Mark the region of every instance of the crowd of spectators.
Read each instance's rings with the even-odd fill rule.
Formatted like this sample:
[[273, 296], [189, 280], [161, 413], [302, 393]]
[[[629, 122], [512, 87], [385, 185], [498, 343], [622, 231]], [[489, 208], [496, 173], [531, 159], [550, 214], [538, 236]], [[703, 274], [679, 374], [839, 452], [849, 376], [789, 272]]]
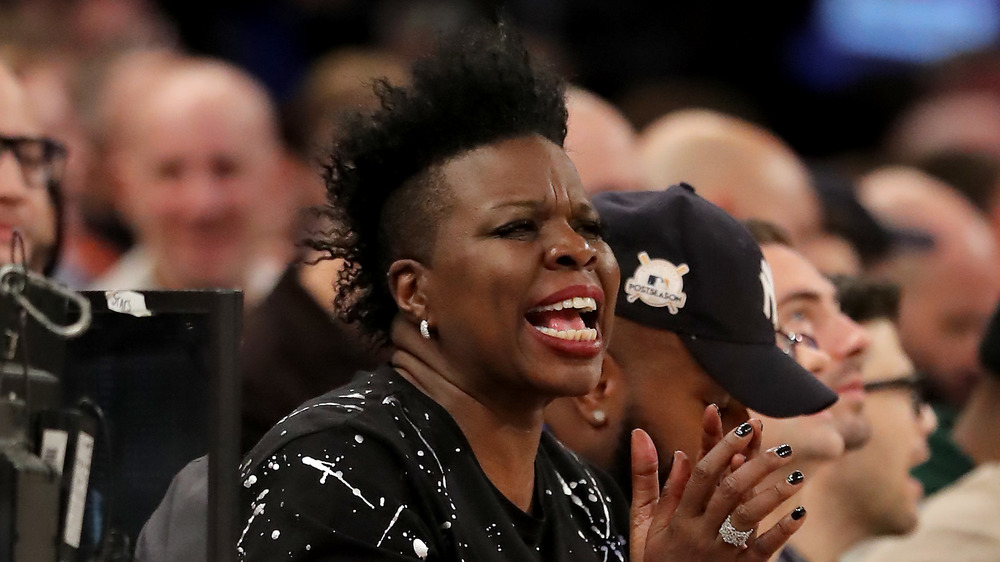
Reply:
[[[927, 69], [873, 141], [869, 135], [829, 153], [782, 136], [774, 110], [736, 89], [692, 87], [686, 76], [670, 85], [667, 62], [642, 77], [639, 63], [658, 54], [678, 65], [684, 46], [668, 36], [651, 52], [650, 27], [639, 27], [617, 55], [645, 47], [628, 68], [586, 69], [587, 56], [605, 37], [588, 46], [575, 35], [606, 13], [588, 2], [575, 17], [565, 3], [509, 2], [508, 11], [523, 24], [528, 51], [568, 77], [566, 151], [597, 211], [608, 218], [607, 240], [619, 263], [622, 284], [647, 264], [638, 252], [658, 250], [687, 291], [688, 308], [654, 317], [632, 311], [646, 306], [620, 297], [600, 378], [589, 394], [552, 400], [545, 410], [546, 428], [587, 462], [609, 472], [626, 492], [632, 488], [629, 431], [644, 429], [659, 453], [659, 477], [702, 458], [725, 434], [763, 420], [760, 451], [795, 450], [794, 459], [762, 481], [780, 491], [774, 511], [743, 519], [776, 529], [801, 503], [811, 517], [776, 556], [778, 560], [975, 560], [1000, 557], [997, 429], [1000, 267], [1000, 50], [968, 54]], [[458, 32], [496, 7], [488, 2], [334, 2], [326, 9], [301, 1], [286, 11], [262, 1], [227, 20], [221, 8], [197, 28], [182, 11], [140, 0], [0, 2], [0, 244], [17, 227], [24, 237], [29, 265], [74, 289], [240, 289], [246, 302], [242, 352], [244, 452], [301, 403], [348, 382], [357, 370], [374, 370], [391, 355], [370, 332], [344, 316], [337, 288], [358, 275], [351, 259], [305, 241], [311, 233], [338, 231], [330, 214], [313, 210], [326, 202], [326, 183], [338, 180], [328, 156], [357, 112], [392, 109], [386, 83], [408, 86], [411, 63], [431, 46], [437, 33]], [[741, 382], [793, 367], [740, 348], [713, 348], [707, 341], [754, 342], [754, 322], [776, 333], [777, 348], [799, 365], [772, 389], [758, 381], [748, 390]], [[699, 9], [677, 15], [709, 26]], [[705, 302], [694, 287], [706, 286], [717, 294]], [[606, 22], [621, 37], [624, 17]], [[800, 406], [775, 398], [794, 391]], [[640, 209], [660, 209], [660, 225]], [[323, 31], [339, 35], [320, 48]]]

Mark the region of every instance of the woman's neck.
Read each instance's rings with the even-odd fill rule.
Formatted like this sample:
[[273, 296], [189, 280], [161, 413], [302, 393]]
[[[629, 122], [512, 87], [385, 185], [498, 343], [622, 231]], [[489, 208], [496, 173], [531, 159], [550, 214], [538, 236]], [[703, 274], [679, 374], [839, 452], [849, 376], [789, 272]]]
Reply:
[[453, 375], [446, 359], [431, 346], [411, 340], [420, 337], [412, 327], [413, 334], [404, 334], [408, 327], [398, 327], [393, 332], [393, 340], [397, 348], [392, 355], [391, 363], [401, 375], [449, 412], [463, 433], [483, 471], [493, 484], [505, 497], [526, 512], [530, 508], [534, 490], [534, 463], [538, 448], [543, 424], [543, 408], [529, 409], [506, 409], [485, 401], [454, 383], [462, 378]]

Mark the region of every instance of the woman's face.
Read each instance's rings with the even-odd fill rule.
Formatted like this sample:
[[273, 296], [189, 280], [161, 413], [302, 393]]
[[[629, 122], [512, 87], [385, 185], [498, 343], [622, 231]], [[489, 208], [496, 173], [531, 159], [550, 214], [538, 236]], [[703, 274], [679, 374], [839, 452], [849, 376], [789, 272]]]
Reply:
[[440, 222], [425, 279], [426, 313], [442, 351], [454, 369], [453, 382], [481, 402], [510, 401], [519, 406], [535, 407], [554, 397], [585, 394], [597, 384], [612, 320], [619, 279], [617, 264], [609, 247], [601, 238], [598, 218], [566, 153], [559, 146], [539, 136], [527, 136], [486, 145], [444, 163], [439, 170], [454, 200], [446, 217]]

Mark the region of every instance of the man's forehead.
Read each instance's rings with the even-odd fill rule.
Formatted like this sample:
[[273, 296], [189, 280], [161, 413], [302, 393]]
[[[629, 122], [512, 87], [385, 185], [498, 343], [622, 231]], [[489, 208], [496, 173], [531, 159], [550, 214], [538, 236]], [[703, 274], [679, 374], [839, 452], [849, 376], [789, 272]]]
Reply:
[[783, 301], [797, 298], [816, 299], [836, 299], [836, 290], [832, 282], [823, 276], [809, 261], [796, 251], [789, 247], [778, 244], [765, 244], [761, 249], [772, 271], [777, 299], [780, 305]]
[[11, 136], [25, 135], [30, 136], [40, 135], [38, 124], [27, 102], [26, 94], [13, 75], [4, 67], [0, 66], [0, 134]]

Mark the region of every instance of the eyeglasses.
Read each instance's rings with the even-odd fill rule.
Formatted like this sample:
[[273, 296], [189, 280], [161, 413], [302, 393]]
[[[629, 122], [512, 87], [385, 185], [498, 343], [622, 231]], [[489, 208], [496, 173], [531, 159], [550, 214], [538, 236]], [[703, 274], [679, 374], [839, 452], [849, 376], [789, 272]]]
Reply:
[[6, 151], [10, 150], [19, 164], [24, 182], [29, 188], [46, 188], [50, 182], [61, 180], [65, 168], [65, 164], [68, 152], [64, 145], [52, 139], [42, 137], [6, 136], [0, 135], [0, 159]]
[[790, 332], [786, 332], [779, 330], [775, 330], [777, 346], [785, 353], [795, 359], [797, 359], [796, 349], [799, 345], [803, 344], [810, 349], [818, 349], [818, 342], [811, 336], [806, 334]]
[[912, 408], [914, 414], [917, 418], [921, 418], [925, 402], [921, 394], [922, 378], [916, 374], [911, 374], [877, 381], [865, 382], [863, 387], [866, 392], [874, 392], [883, 390], [900, 389], [904, 389], [909, 390]]

